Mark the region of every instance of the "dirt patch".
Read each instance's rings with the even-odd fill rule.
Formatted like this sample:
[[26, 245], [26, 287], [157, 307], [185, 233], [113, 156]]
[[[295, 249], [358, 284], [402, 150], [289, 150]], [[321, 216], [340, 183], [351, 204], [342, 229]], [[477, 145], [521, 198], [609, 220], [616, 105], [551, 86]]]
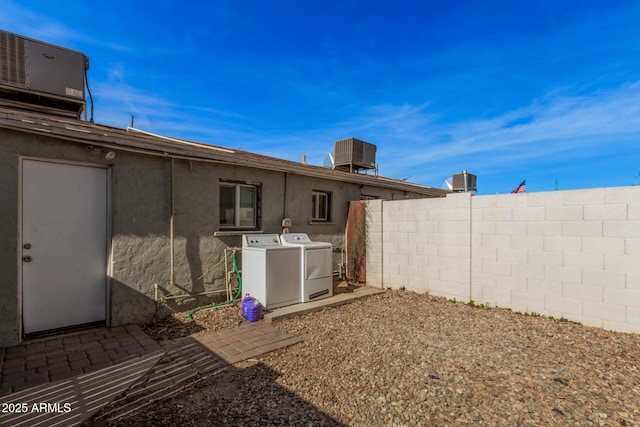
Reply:
[[241, 315], [240, 301], [228, 305], [214, 308], [201, 310], [192, 315], [193, 321], [188, 320], [187, 318], [190, 311], [177, 312], [157, 322], [143, 326], [143, 330], [152, 338], [160, 341], [185, 337], [200, 332], [209, 332], [231, 327], [236, 326], [244, 321]]

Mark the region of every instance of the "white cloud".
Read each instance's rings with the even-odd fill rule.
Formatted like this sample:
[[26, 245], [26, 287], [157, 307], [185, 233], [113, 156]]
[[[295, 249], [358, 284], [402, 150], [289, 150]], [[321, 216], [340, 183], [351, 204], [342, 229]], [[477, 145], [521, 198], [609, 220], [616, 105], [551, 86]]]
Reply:
[[74, 40], [80, 38], [76, 32], [44, 15], [37, 13], [18, 4], [10, 1], [5, 1], [2, 6], [3, 12], [0, 16], [0, 28], [25, 36], [47, 42], [66, 45], [69, 40]]
[[[413, 179], [436, 180], [458, 170], [442, 170], [465, 161], [474, 163], [476, 168], [509, 168], [516, 160], [520, 162], [553, 157], [557, 160], [579, 156], [596, 156], [600, 153], [611, 149], [618, 143], [618, 148], [639, 139], [640, 133], [640, 81], [609, 90], [578, 96], [551, 94], [534, 102], [530, 106], [492, 118], [450, 123], [445, 123], [429, 112], [425, 106], [387, 106], [380, 108], [368, 109], [368, 113], [341, 124], [342, 128], [352, 128], [371, 136], [371, 142], [378, 144], [380, 155], [377, 159], [388, 173], [393, 176], [413, 174]], [[525, 117], [520, 125], [510, 126], [513, 122]], [[423, 171], [416, 175], [415, 170]]]

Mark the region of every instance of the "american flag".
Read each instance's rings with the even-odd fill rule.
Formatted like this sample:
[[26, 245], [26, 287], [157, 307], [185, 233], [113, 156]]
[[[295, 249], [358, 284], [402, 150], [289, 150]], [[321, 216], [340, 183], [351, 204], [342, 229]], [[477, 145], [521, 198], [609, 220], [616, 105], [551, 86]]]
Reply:
[[526, 190], [526, 180], [525, 180], [520, 184], [517, 187], [511, 191], [512, 194], [517, 193], [525, 192]]

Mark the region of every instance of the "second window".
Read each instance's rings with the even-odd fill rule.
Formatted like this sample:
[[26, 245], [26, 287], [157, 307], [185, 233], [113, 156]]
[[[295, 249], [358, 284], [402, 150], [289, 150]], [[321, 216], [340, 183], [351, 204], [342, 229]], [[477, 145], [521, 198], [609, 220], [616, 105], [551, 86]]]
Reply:
[[327, 192], [317, 191], [313, 191], [312, 196], [312, 221], [331, 221], [331, 193]]

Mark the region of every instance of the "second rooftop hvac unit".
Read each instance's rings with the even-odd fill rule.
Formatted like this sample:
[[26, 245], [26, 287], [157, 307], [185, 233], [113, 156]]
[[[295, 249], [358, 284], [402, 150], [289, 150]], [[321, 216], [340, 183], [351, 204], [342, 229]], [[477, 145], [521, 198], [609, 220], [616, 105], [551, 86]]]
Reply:
[[362, 169], [376, 169], [376, 145], [354, 138], [349, 138], [340, 140], [334, 142], [334, 168], [346, 170], [352, 172]]
[[14, 104], [23, 108], [53, 112], [78, 118], [85, 105], [85, 72], [88, 68], [88, 57], [81, 53], [0, 30], [0, 97], [6, 103]]
[[476, 175], [470, 174], [465, 170], [460, 174], [454, 174], [452, 177], [452, 191], [457, 192], [462, 192], [477, 191], [476, 179]]

